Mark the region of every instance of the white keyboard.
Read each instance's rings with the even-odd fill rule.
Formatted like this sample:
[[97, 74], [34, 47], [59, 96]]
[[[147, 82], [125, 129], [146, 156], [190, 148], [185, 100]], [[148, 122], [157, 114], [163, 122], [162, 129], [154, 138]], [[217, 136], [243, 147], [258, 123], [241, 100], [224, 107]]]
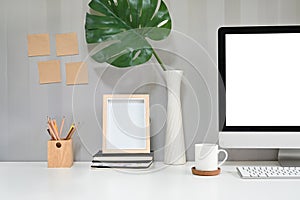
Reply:
[[237, 167], [237, 169], [241, 177], [247, 179], [292, 179], [296, 178], [300, 179], [300, 167], [290, 167], [270, 166], [244, 166], [242, 167]]

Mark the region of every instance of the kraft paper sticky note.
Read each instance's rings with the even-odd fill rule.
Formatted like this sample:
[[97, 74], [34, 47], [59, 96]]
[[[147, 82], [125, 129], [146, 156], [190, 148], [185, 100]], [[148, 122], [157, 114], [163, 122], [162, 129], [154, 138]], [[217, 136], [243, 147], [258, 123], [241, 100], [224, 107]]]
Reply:
[[70, 63], [66, 63], [66, 83], [67, 85], [82, 84], [87, 84], [88, 82], [88, 69], [86, 63], [82, 62], [74, 62]]
[[27, 36], [28, 44], [28, 56], [46, 56], [50, 55], [50, 41], [49, 34], [31, 34]]
[[38, 62], [38, 67], [40, 80], [40, 84], [53, 83], [61, 82], [60, 62], [59, 60], [58, 60], [53, 60], [49, 61], [46, 61]]
[[78, 45], [77, 34], [75, 33], [67, 33], [65, 34], [56, 34], [56, 55], [58, 56], [75, 55], [79, 54]]

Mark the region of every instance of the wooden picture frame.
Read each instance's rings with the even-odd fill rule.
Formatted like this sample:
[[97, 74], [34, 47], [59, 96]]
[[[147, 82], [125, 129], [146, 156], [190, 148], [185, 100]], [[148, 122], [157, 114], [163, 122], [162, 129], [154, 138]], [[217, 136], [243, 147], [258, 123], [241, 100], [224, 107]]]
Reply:
[[105, 153], [150, 153], [150, 139], [149, 98], [149, 94], [123, 94], [117, 95], [103, 95], [103, 129], [102, 152]]

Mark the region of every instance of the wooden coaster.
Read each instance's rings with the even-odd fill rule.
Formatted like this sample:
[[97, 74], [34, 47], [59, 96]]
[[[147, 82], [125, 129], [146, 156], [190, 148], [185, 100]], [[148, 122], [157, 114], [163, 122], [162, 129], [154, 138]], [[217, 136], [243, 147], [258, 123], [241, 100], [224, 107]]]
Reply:
[[198, 170], [194, 167], [191, 168], [193, 174], [195, 175], [202, 176], [215, 176], [220, 174], [221, 170], [219, 167], [217, 170], [211, 171], [204, 171]]

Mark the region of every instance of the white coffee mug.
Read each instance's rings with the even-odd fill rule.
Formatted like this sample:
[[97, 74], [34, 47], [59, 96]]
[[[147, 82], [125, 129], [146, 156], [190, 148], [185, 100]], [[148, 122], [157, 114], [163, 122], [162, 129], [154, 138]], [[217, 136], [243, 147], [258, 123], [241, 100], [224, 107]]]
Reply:
[[[206, 171], [212, 171], [216, 170], [227, 160], [228, 156], [228, 152], [222, 149], [218, 149], [218, 145], [214, 144], [195, 144], [195, 160], [196, 166], [195, 166], [197, 170]], [[218, 160], [218, 156], [220, 152], [223, 152], [225, 154], [225, 158], [219, 164]]]

